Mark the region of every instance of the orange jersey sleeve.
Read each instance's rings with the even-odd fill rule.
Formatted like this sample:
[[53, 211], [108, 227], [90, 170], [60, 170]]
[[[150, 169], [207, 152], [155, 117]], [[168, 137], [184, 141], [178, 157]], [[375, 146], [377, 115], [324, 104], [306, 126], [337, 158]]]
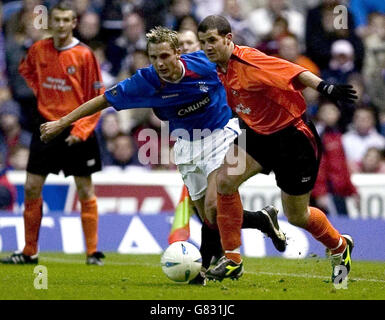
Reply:
[[223, 74], [218, 67], [218, 74], [226, 90], [229, 105], [253, 130], [261, 134], [270, 134], [286, 127], [299, 119], [306, 109], [306, 105], [303, 97], [300, 91], [304, 88], [299, 82], [293, 80], [301, 73], [308, 70], [300, 66], [279, 58], [266, 55], [256, 49], [244, 47], [235, 46], [234, 50], [228, 65], [227, 72]]
[[[91, 50], [87, 47], [76, 40], [69, 46], [60, 50], [55, 48], [53, 42], [53, 38], [37, 41], [29, 50], [26, 58], [21, 61], [19, 68], [20, 73], [24, 77], [28, 84], [34, 91], [38, 101], [38, 111], [47, 121], [57, 120], [69, 113], [90, 99], [103, 93], [104, 89], [101, 76], [100, 68]], [[94, 129], [100, 116], [100, 112], [96, 114], [79, 120], [74, 125], [70, 134], [76, 135], [83, 140], [87, 139]]]
[[37, 76], [34, 58], [36, 54], [34, 53], [35, 47], [36, 46], [32, 46], [28, 51], [28, 52], [27, 56], [22, 59], [19, 65], [18, 71], [22, 76], [24, 78], [28, 85], [33, 91], [36, 97], [38, 95]]
[[239, 54], [234, 56], [236, 61], [238, 57], [240, 62], [250, 66], [249, 68], [240, 68], [239, 71], [244, 72], [244, 76], [239, 78], [242, 84], [242, 87], [247, 88], [250, 90], [256, 89], [257, 90], [264, 87], [273, 87], [281, 89], [281, 90], [290, 91], [302, 90], [304, 87], [295, 86], [298, 84], [293, 83], [293, 79], [302, 72], [307, 71], [307, 69], [283, 59], [276, 57], [267, 55], [255, 49], [247, 47], [239, 47], [240, 51], [234, 50]]

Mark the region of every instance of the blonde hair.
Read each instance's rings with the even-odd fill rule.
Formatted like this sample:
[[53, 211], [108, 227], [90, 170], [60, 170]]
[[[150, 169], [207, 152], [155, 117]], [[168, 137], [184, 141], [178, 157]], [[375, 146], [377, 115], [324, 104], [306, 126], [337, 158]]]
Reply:
[[178, 35], [176, 31], [171, 30], [165, 27], [157, 26], [149, 31], [146, 35], [147, 41], [147, 50], [148, 52], [148, 47], [150, 43], [155, 44], [157, 44], [165, 42], [169, 43], [171, 48], [175, 50], [177, 50], [179, 47]]

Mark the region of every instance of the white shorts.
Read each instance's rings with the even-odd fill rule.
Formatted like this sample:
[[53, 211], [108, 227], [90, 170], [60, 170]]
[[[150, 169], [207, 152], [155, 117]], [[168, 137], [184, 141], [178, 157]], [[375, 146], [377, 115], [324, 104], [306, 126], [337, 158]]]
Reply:
[[188, 188], [191, 199], [195, 201], [203, 197], [207, 188], [207, 179], [210, 173], [217, 169], [223, 164], [225, 156], [234, 140], [241, 134], [241, 130], [239, 126], [239, 122], [237, 118], [231, 118], [223, 129], [214, 130], [210, 135], [202, 139], [190, 141], [179, 138], [176, 141], [174, 146], [175, 162], [182, 176], [184, 183]]

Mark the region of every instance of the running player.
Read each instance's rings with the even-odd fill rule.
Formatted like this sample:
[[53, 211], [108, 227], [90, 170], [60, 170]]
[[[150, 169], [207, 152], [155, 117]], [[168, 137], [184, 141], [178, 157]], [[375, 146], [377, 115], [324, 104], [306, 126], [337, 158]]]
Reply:
[[268, 174], [272, 170], [275, 174], [277, 184], [280, 188], [284, 212], [290, 223], [306, 230], [316, 239], [326, 246], [331, 252], [333, 272], [332, 281], [345, 267], [348, 273], [351, 265], [350, 255], [353, 247], [353, 239], [349, 236], [340, 234], [332, 225], [322, 211], [314, 207], [309, 207], [309, 196], [316, 180], [321, 154], [320, 139], [313, 125], [306, 117], [306, 105], [300, 90], [309, 87], [334, 100], [352, 102], [356, 99], [355, 92], [350, 86], [328, 84], [304, 68], [279, 58], [268, 56], [253, 48], [237, 46], [233, 43], [230, 24], [223, 16], [212, 15], [207, 17], [199, 24], [198, 35], [202, 48], [209, 59], [216, 64], [219, 77], [225, 87], [229, 105], [246, 124], [247, 143], [246, 147], [247, 153], [237, 146], [238, 156], [244, 160], [248, 167], [242, 172], [229, 174], [231, 167], [231, 157], [227, 155], [225, 163], [217, 172], [218, 203], [217, 221], [225, 254], [213, 269], [207, 272], [208, 279], [239, 278], [243, 272], [243, 265], [239, 248], [241, 244], [240, 230], [242, 223], [243, 212], [238, 190], [239, 186], [250, 177], [260, 173]]

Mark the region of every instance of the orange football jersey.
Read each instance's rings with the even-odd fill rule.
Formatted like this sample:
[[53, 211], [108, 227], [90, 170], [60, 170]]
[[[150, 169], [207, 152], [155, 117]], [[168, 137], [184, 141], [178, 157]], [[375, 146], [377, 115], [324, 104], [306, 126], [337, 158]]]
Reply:
[[283, 129], [290, 125], [302, 126], [303, 122], [300, 116], [306, 111], [306, 104], [304, 99], [300, 90], [304, 89], [303, 85], [292, 81], [296, 76], [308, 70], [300, 66], [276, 57], [269, 56], [253, 48], [240, 46], [235, 45], [234, 51], [228, 64], [227, 72], [223, 73], [219, 67], [217, 69], [219, 77], [226, 90], [228, 102], [230, 106], [246, 124], [259, 134], [270, 134]]
[[[69, 113], [87, 101], [103, 93], [104, 89], [99, 65], [94, 55], [90, 49], [75, 39], [72, 44], [62, 49], [57, 49], [54, 47], [53, 38], [38, 41], [31, 46], [26, 57], [21, 62], [19, 66], [19, 71], [34, 92], [38, 100], [38, 109], [41, 115], [46, 119], [50, 121], [57, 120]], [[94, 129], [100, 117], [100, 112], [91, 116], [80, 119], [74, 123], [71, 133], [83, 140], [87, 139]]]

